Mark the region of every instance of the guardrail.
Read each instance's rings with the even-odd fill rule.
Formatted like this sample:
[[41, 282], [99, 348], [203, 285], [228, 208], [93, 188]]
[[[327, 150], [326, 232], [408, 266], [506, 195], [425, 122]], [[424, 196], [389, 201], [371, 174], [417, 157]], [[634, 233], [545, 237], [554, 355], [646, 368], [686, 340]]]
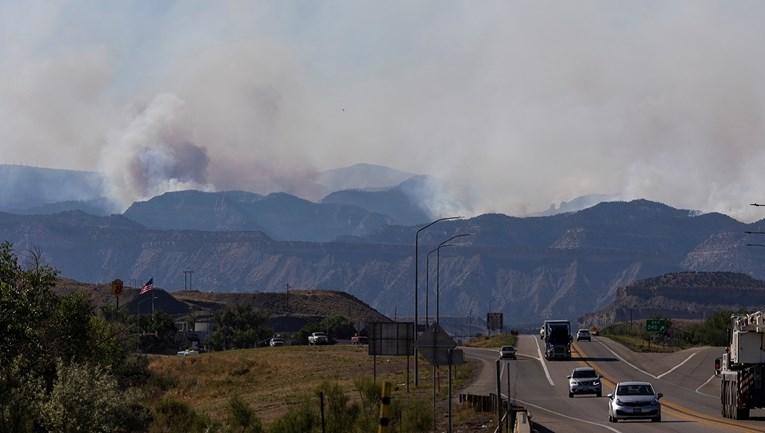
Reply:
[[531, 433], [531, 424], [530, 417], [527, 411], [524, 407], [512, 404], [503, 396], [498, 397], [496, 394], [483, 395], [469, 394], [459, 394], [458, 399], [460, 404], [467, 405], [479, 412], [496, 412], [498, 404], [505, 408], [499, 424], [494, 431], [494, 433], [503, 433], [504, 430], [508, 433]]

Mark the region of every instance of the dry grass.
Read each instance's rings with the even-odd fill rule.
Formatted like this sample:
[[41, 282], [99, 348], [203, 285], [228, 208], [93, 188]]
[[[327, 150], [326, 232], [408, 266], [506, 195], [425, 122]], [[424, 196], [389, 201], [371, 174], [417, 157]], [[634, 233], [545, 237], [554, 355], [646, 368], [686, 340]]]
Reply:
[[[232, 396], [237, 395], [252, 407], [267, 425], [287, 412], [291, 406], [301, 402], [305, 396], [311, 396], [323, 381], [337, 382], [354, 399], [358, 398], [354, 385], [354, 380], [372, 377], [372, 357], [368, 356], [366, 347], [337, 345], [316, 347], [292, 346], [218, 352], [188, 357], [158, 356], [151, 359], [150, 368], [153, 372], [168, 378], [169, 387], [159, 397], [171, 397], [188, 403], [197, 411], [215, 420], [224, 420], [227, 402]], [[378, 382], [386, 379], [394, 384], [396, 394], [403, 398], [406, 390], [406, 357], [377, 357]], [[420, 368], [421, 387], [409, 395], [421, 398], [432, 398], [432, 368], [421, 361]], [[455, 391], [472, 379], [477, 365], [469, 363], [458, 367]], [[440, 396], [446, 396], [446, 369], [442, 368], [440, 374], [442, 379]], [[413, 361], [410, 368], [413, 383]]]
[[493, 348], [498, 348], [504, 346], [514, 346], [517, 341], [517, 336], [510, 334], [498, 334], [500, 335], [488, 336], [482, 336], [474, 338], [467, 342], [466, 346], [470, 347]]

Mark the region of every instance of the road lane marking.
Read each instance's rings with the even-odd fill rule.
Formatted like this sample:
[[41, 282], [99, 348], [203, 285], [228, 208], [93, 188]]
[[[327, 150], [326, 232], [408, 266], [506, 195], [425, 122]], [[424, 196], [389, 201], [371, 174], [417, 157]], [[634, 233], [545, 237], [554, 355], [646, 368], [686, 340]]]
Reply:
[[716, 376], [714, 373], [712, 376], [703, 383], [697, 388], [696, 388], [695, 392], [701, 395], [706, 396], [713, 398], [719, 398], [719, 396], [715, 396], [707, 393], [701, 392], [700, 389], [702, 388], [714, 379]]
[[[712, 424], [723, 425], [727, 427], [732, 427], [745, 432], [756, 432], [765, 433], [765, 430], [760, 430], [753, 426], [738, 423], [734, 421], [723, 418], [719, 418], [699, 412], [681, 405], [669, 399], [663, 399], [662, 408], [666, 406], [670, 410], [688, 417], [693, 420]], [[588, 361], [583, 362], [596, 370], [601, 375], [601, 380], [612, 383], [614, 387], [617, 382], [611, 378], [593, 364]], [[582, 351], [576, 350], [579, 354], [586, 357]], [[620, 356], [612, 351], [620, 360]], [[608, 350], [608, 347], [604, 345]]]
[[544, 361], [543, 357], [539, 343], [536, 338], [531, 337], [534, 339], [534, 340], [537, 347], [539, 357], [538, 359], [542, 366], [548, 381], [551, 386], [555, 386], [547, 367], [545, 362]]
[[667, 371], [655, 377], [658, 379], [660, 379], [665, 376], [671, 373], [675, 370], [683, 365], [696, 355], [699, 352], [693, 352], [693, 353], [680, 363], [673, 367]]
[[571, 416], [549, 409], [543, 407], [523, 400], [516, 399], [516, 401], [521, 403], [526, 406], [550, 413], [557, 416], [571, 420], [584, 423], [602, 428], [610, 431], [614, 433], [623, 433], [623, 432], [612, 427], [607, 425], [583, 419]]
[[648, 376], [656, 379], [657, 377], [654, 375], [642, 369], [631, 363], [625, 359], [609, 347], [604, 343], [599, 340], [597, 342], [607, 349], [607, 350], [615, 356], [620, 360], [634, 369]]

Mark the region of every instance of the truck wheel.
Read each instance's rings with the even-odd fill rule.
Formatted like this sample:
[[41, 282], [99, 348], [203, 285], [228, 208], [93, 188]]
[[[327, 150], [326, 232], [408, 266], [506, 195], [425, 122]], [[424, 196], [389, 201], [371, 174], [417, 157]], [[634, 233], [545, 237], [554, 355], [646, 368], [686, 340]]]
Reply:
[[602, 391], [598, 391], [596, 394], [596, 397], [600, 398], [601, 396], [602, 398]]
[[735, 419], [741, 420], [745, 420], [749, 418], [749, 409], [747, 408], [737, 408], [736, 410]]
[[573, 398], [573, 393], [569, 392], [569, 394], [568, 392], [569, 398]]
[[653, 418], [652, 417], [651, 422], [661, 422], [661, 416], [658, 416]]

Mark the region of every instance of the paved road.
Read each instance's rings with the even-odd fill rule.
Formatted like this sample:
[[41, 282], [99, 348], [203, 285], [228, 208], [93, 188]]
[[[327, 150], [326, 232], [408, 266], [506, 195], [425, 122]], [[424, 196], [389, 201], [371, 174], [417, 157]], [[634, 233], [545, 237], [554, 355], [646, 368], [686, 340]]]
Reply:
[[[511, 379], [510, 396], [531, 410], [534, 421], [550, 431], [558, 433], [579, 432], [610, 432], [614, 433], [647, 432], [707, 433], [751, 431], [711, 421], [663, 407], [663, 422], [631, 421], [613, 424], [608, 422], [607, 401], [606, 394], [613, 391], [611, 383], [604, 383], [603, 398], [579, 396], [572, 399], [568, 397], [567, 376], [573, 368], [590, 363], [607, 375], [618, 380], [634, 379], [651, 381], [659, 392], [663, 392], [667, 400], [694, 407], [706, 416], [719, 418], [719, 401], [711, 393], [715, 391], [713, 380], [704, 386], [698, 387], [710, 376], [714, 358], [718, 356], [720, 349], [710, 348], [700, 349], [686, 361], [691, 354], [671, 354], [668, 359], [657, 360], [648, 358], [632, 359], [631, 352], [608, 341], [598, 340], [577, 345], [583, 355], [576, 355], [572, 361], [546, 361], [542, 359], [539, 338], [534, 336], [520, 336], [518, 344], [519, 359], [512, 361], [503, 361], [501, 374], [502, 392], [507, 395], [507, 374]], [[477, 381], [468, 388], [467, 392], [486, 394], [496, 391], [496, 368], [497, 350], [464, 348], [466, 356], [483, 361], [484, 367]], [[765, 432], [765, 421], [751, 421], [752, 425]], [[648, 362], [648, 369], [643, 366], [643, 362]]]

